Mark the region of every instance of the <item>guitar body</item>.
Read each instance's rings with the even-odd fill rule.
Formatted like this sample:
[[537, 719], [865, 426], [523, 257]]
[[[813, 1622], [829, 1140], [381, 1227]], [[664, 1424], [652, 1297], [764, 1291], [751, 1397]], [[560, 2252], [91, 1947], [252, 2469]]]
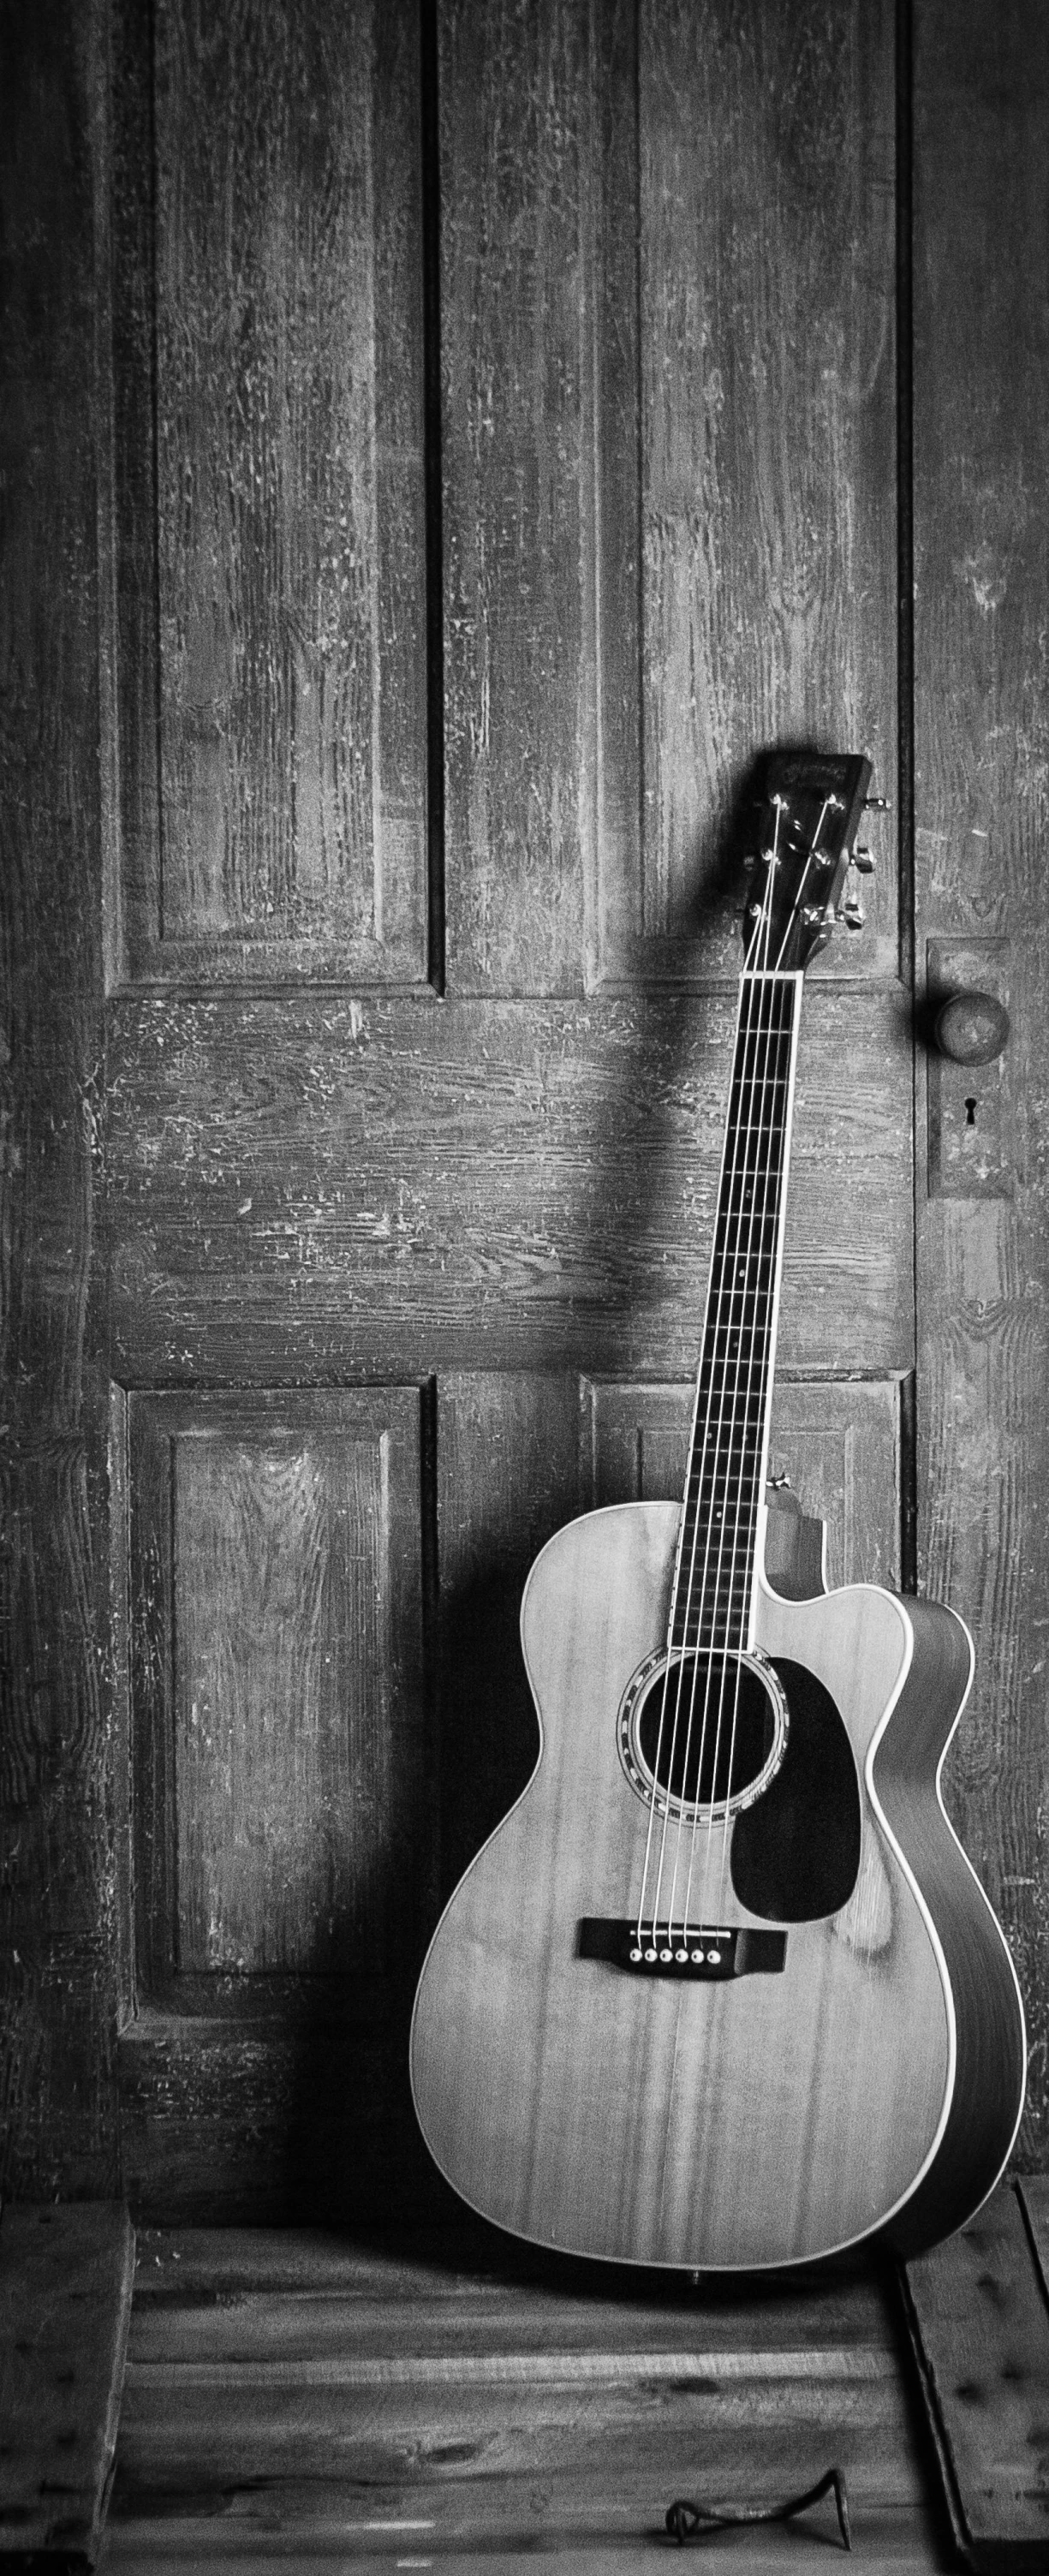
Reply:
[[[541, 1753], [527, 1790], [466, 1873], [437, 1928], [420, 1981], [412, 2027], [412, 2085], [421, 2128], [436, 2162], [467, 2203], [500, 2226], [543, 2245], [626, 2262], [743, 2270], [812, 2259], [883, 2229], [908, 2254], [960, 2224], [994, 2186], [1016, 2133], [1025, 2076], [1022, 2008], [1006, 1943], [940, 1805], [937, 1773], [972, 1677], [969, 1634], [953, 1613], [862, 1585], [827, 1593], [812, 1565], [812, 1523], [775, 1511], [775, 1584], [758, 1572], [755, 1642], [778, 1674], [790, 1717], [776, 1778], [717, 1833], [698, 1919], [737, 1939], [759, 1931], [766, 1941], [736, 1955], [767, 1959], [770, 1925], [781, 1933], [776, 1967], [726, 1976], [642, 1970], [594, 1951], [593, 1928], [635, 1921], [653, 1833], [664, 1821], [629, 1770], [629, 1684], [666, 1638], [679, 1518], [677, 1505], [641, 1502], [592, 1513], [562, 1529], [535, 1562], [523, 1599], [521, 1640], [540, 1719]], [[828, 1780], [837, 1784], [817, 1836], [813, 1822]]]

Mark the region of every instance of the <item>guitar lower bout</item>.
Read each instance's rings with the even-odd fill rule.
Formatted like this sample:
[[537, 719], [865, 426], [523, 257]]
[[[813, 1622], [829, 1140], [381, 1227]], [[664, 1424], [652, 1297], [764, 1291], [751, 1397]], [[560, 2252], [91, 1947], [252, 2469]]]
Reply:
[[937, 1773], [970, 1682], [968, 1633], [952, 1614], [866, 1586], [823, 1591], [813, 1525], [789, 1513], [772, 1515], [750, 1657], [665, 1651], [679, 1518], [677, 1505], [629, 1504], [586, 1515], [557, 1534], [534, 1564], [523, 1600], [521, 1638], [540, 1723], [540, 1754], [527, 1790], [467, 1871], [439, 1923], [420, 1980], [412, 2026], [411, 2077], [420, 2126], [437, 2164], [471, 2207], [514, 2234], [571, 2252], [629, 2262], [734, 2270], [807, 2261], [883, 2229], [909, 2253], [967, 2217], [996, 2181], [1014, 2136], [1023, 2090], [1023, 2022], [1015, 1978], [1000, 1930], [942, 1812]]

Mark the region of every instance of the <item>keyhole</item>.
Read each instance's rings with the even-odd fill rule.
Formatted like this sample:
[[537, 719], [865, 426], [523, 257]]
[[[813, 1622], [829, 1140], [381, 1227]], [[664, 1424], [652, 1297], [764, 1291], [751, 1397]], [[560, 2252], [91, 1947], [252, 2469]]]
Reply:
[[975, 1096], [968, 1096], [965, 1101], [966, 1117], [966, 1124], [970, 1127], [975, 1126], [977, 1101]]

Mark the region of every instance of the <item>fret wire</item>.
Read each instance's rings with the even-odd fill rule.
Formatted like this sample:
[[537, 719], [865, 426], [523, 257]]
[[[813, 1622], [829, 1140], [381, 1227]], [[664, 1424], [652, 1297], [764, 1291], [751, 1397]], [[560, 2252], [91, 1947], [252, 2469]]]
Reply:
[[[728, 1167], [728, 1198], [737, 1200], [738, 1205], [723, 1212], [736, 1215], [735, 1241], [731, 1246], [727, 1239], [731, 1230], [727, 1221], [718, 1226], [721, 1238], [712, 1272], [711, 1291], [716, 1298], [715, 1315], [724, 1301], [726, 1268], [731, 1259], [744, 1273], [743, 1284], [737, 1279], [729, 1293], [729, 1324], [720, 1328], [715, 1324], [712, 1338], [715, 1344], [735, 1331], [737, 1372], [743, 1331], [749, 1323], [751, 1340], [751, 1366], [759, 1333], [767, 1342], [768, 1299], [760, 1299], [763, 1311], [759, 1314], [759, 1294], [752, 1290], [747, 1297], [747, 1272], [754, 1245], [743, 1246], [740, 1217], [744, 1215], [752, 1230], [757, 1221], [760, 1249], [757, 1257], [766, 1261], [773, 1256], [764, 1252], [764, 1235], [771, 1220], [774, 1235], [779, 1212], [777, 1205], [770, 1209], [766, 1203], [757, 1218], [753, 1205], [748, 1209], [738, 1203], [754, 1199], [759, 1175], [753, 1171], [740, 1172], [737, 1161]], [[761, 1365], [758, 1390], [748, 1387], [744, 1404], [744, 1420], [737, 1421], [740, 1387], [734, 1386], [728, 1459], [724, 1457], [724, 1420], [725, 1398], [730, 1386], [729, 1372], [722, 1366], [719, 1383], [708, 1340], [704, 1355], [707, 1365], [701, 1371], [697, 1393], [701, 1401], [706, 1395], [704, 1435], [708, 1432], [715, 1394], [718, 1400], [718, 1443], [706, 1477], [701, 1459], [699, 1478], [695, 1474], [695, 1462], [690, 1462], [686, 1507], [689, 1521], [698, 1520], [700, 1499], [706, 1486], [707, 1510], [711, 1510], [714, 1489], [717, 1481], [718, 1448], [723, 1455], [722, 1486], [727, 1493], [728, 1469], [733, 1465], [739, 1470], [740, 1456], [732, 1457], [731, 1451], [745, 1453], [759, 1447], [763, 1424], [766, 1365]], [[782, 1154], [775, 1155], [776, 1169], [767, 1168], [762, 1176], [766, 1200], [772, 1182], [776, 1203], [780, 1196]], [[759, 1047], [752, 1043], [753, 1033], [748, 1030], [744, 1048], [744, 1061], [748, 1052], [755, 1061]], [[743, 1311], [738, 1325], [735, 1320], [734, 1310], [737, 1298]], [[744, 1550], [746, 1574], [749, 1578], [750, 1544]], [[767, 1078], [769, 1049], [766, 1045], [763, 1070]], [[743, 1087], [738, 1080], [733, 1087], [738, 1099]], [[751, 1419], [757, 1392], [756, 1419]]]
[[[720, 1185], [708, 1297], [708, 1320], [698, 1376], [695, 1429], [703, 1444], [689, 1462], [684, 1503], [681, 1563], [689, 1540], [689, 1594], [697, 1560], [701, 1525], [707, 1530], [703, 1582], [708, 1585], [712, 1547], [717, 1549], [712, 1599], [715, 1605], [736, 1585], [749, 1600], [757, 1500], [756, 1488], [766, 1409], [768, 1362], [774, 1302], [772, 1293], [781, 1216], [794, 1009], [794, 990], [783, 985], [768, 1025], [741, 1024], [730, 1090], [729, 1118], [736, 1124]], [[736, 1508], [731, 1569], [721, 1563], [728, 1523], [716, 1510], [719, 1482], [721, 1503], [727, 1504], [730, 1484]], [[686, 1606], [685, 1619], [706, 1615]]]

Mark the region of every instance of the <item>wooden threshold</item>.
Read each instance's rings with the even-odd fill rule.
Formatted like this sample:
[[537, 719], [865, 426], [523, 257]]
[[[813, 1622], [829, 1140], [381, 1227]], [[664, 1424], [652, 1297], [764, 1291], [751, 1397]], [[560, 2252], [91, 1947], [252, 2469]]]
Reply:
[[8, 2205], [0, 2223], [0, 2567], [31, 2553], [35, 2567], [90, 2568], [96, 2563], [114, 2459], [132, 2296], [135, 2238], [123, 2203]]
[[908, 2319], [959, 2559], [979, 2576], [1041, 2576], [1049, 2567], [1049, 2184], [1044, 2177], [1002, 2184], [970, 2223], [942, 2246], [905, 2267]]
[[[920, 2412], [913, 2403], [891, 2276], [862, 2265], [734, 2290], [509, 2254], [421, 2245], [411, 2254], [354, 2248], [321, 2233], [237, 2230], [143, 2231], [113, 2498], [103, 2566], [113, 2571], [301, 2569], [305, 2566], [466, 2567], [486, 2557], [509, 2569], [542, 2553], [578, 2569], [651, 2567], [656, 2549], [671, 2550], [664, 2514], [675, 2497], [769, 2503], [796, 2492], [836, 2462], [847, 2476], [855, 2552], [872, 2564], [922, 2571], [950, 2566], [949, 2532], [938, 2516]], [[830, 2500], [794, 2526], [721, 2534], [710, 2544], [726, 2567], [826, 2571], [840, 2542]]]

